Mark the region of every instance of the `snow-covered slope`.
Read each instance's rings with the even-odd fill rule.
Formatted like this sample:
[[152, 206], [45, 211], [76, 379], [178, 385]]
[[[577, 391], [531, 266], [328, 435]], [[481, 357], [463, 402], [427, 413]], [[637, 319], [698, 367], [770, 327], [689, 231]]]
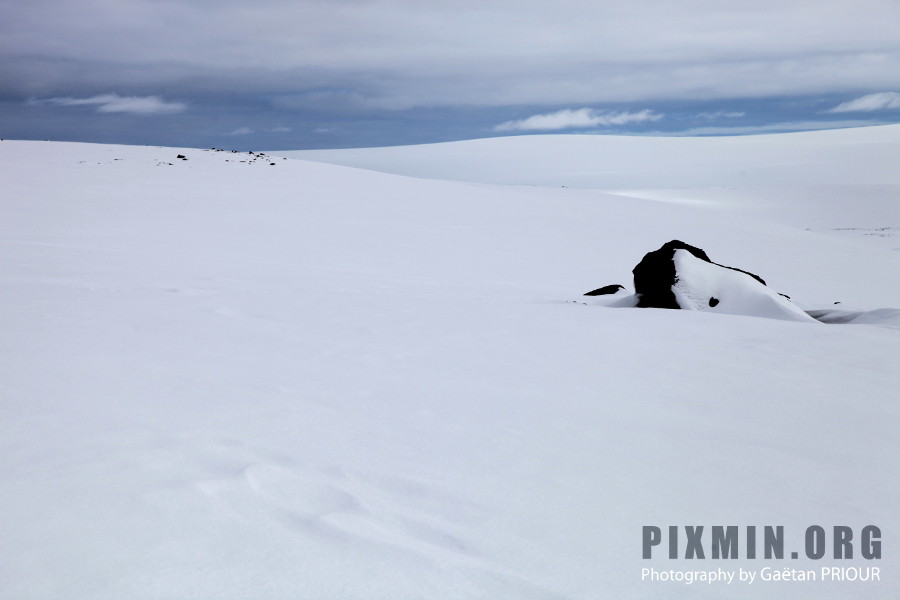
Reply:
[[[727, 208], [560, 187], [552, 156], [576, 156], [584, 138], [546, 136], [547, 150], [515, 183], [551, 182], [552, 186], [497, 185], [413, 178], [325, 164], [210, 151], [34, 142], [0, 141], [0, 597], [19, 600], [65, 598], [827, 598], [894, 597], [899, 592], [892, 546], [900, 534], [900, 456], [896, 310], [900, 305], [898, 238], [846, 235], [795, 222], [794, 207], [758, 207], [752, 194]], [[864, 312], [870, 324], [833, 325], [694, 311], [611, 308], [580, 294], [608, 282], [631, 286], [631, 270], [644, 254], [672, 238], [698, 245], [722, 263], [755, 272], [805, 310]], [[885, 560], [682, 561], [641, 559], [642, 525], [784, 525], [787, 551], [801, 549], [807, 525], [880, 526]], [[883, 581], [682, 585], [641, 581], [641, 569], [800, 568], [881, 565]], [[866, 180], [890, 192], [895, 172], [870, 159], [897, 145], [890, 128], [860, 130], [839, 161], [857, 192]], [[833, 202], [835, 224], [897, 227], [896, 204], [874, 192], [852, 207]], [[800, 177], [778, 184], [752, 169], [744, 179], [764, 183], [781, 199], [791, 188], [838, 183]], [[815, 133], [768, 137], [772, 156], [819, 143]], [[640, 164], [649, 183], [674, 170], [661, 148]], [[543, 140], [517, 137], [504, 142], [507, 153]], [[721, 140], [688, 140], [699, 151]], [[815, 217], [815, 198], [796, 201]], [[745, 180], [722, 171], [722, 186]]]
[[351, 149], [286, 151], [274, 154], [419, 177], [488, 183], [557, 186], [584, 188], [667, 188], [706, 187], [874, 184], [900, 184], [900, 172], [895, 168], [900, 156], [900, 125], [781, 134], [721, 137], [661, 137], [586, 135], [533, 135], [493, 138], [425, 145]]
[[[874, 127], [768, 135], [694, 138], [684, 137], [655, 138], [635, 136], [565, 135], [520, 136], [401, 147], [280, 152], [279, 155], [419, 177], [487, 183], [552, 186], [605, 190], [624, 195], [729, 211], [836, 234], [850, 236], [867, 235], [873, 243], [884, 242], [884, 226], [896, 237], [900, 220], [900, 124]], [[883, 245], [899, 246], [894, 237]]]

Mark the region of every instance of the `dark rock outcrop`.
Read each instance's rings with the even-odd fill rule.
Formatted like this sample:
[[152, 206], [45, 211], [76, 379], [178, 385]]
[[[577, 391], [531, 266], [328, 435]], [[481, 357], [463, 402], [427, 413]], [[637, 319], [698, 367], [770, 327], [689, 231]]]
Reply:
[[680, 308], [672, 291], [672, 287], [677, 280], [675, 265], [673, 259], [674, 254], [677, 249], [684, 249], [704, 261], [711, 262], [703, 250], [674, 239], [657, 250], [647, 253], [632, 271], [634, 278], [635, 291], [638, 298], [637, 307], [649, 307], [675, 309]]
[[[695, 257], [708, 263], [727, 269], [743, 273], [753, 278], [765, 286], [765, 281], [760, 277], [752, 273], [713, 262], [703, 250], [685, 243], [678, 240], [671, 240], [657, 250], [647, 253], [633, 270], [635, 290], [638, 300], [637, 306], [674, 309], [682, 308], [678, 303], [671, 287], [678, 281], [674, 259], [675, 250], [685, 250]], [[719, 304], [719, 300], [715, 298], [710, 298], [708, 306], [713, 307]]]
[[617, 284], [612, 284], [591, 291], [584, 294], [586, 296], [598, 296], [603, 295], [616, 294], [620, 290], [624, 289], [624, 286]]

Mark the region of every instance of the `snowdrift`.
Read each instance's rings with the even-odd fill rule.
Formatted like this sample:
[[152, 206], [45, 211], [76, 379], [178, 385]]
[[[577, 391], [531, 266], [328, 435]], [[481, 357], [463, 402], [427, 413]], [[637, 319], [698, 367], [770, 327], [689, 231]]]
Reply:
[[694, 310], [705, 310], [730, 314], [754, 316], [801, 321], [813, 321], [813, 319], [786, 299], [743, 272], [722, 267], [708, 261], [703, 261], [684, 249], [679, 249], [674, 252], [673, 260], [678, 280], [670, 287], [680, 308]]
[[[693, 156], [739, 161], [745, 143], [774, 159], [802, 151], [810, 163], [779, 170], [798, 179], [780, 184], [757, 168], [716, 174], [726, 189], [706, 189], [701, 202], [642, 197], [604, 183], [602, 172], [587, 173], [591, 188], [440, 181], [290, 159], [207, 150], [0, 141], [0, 382], [0, 598], [20, 600], [58, 598], [642, 598], [897, 597], [900, 589], [886, 562], [881, 583], [825, 582], [697, 586], [641, 581], [641, 568], [684, 568], [662, 557], [640, 558], [643, 525], [783, 525], [787, 551], [802, 549], [806, 526], [880, 526], [886, 548], [900, 536], [900, 445], [896, 399], [900, 343], [895, 316], [899, 295], [897, 238], [831, 228], [897, 227], [896, 208], [861, 180], [891, 187], [896, 168], [878, 170], [897, 143], [891, 128], [739, 141], [690, 140]], [[717, 262], [757, 273], [804, 311], [860, 311], [870, 316], [838, 326], [692, 310], [610, 310], [590, 303], [621, 300], [631, 292], [586, 301], [580, 294], [591, 284], [616, 281], [649, 249], [673, 238], [708, 249]], [[682, 301], [761, 310], [783, 310], [770, 296], [744, 298], [745, 284], [680, 254], [675, 256], [698, 290], [679, 290]], [[562, 164], [582, 151], [583, 138], [486, 140], [511, 155], [547, 144], [522, 177], [553, 181]], [[668, 141], [641, 140], [645, 180], [667, 182], [687, 156], [669, 152]], [[810, 177], [839, 163], [858, 202], [844, 203], [844, 188]], [[781, 567], [866, 566], [860, 558], [772, 561]], [[727, 567], [760, 569], [760, 561], [739, 558]], [[704, 187], [685, 170], [682, 190]], [[469, 158], [443, 146], [444, 154], [460, 164]], [[792, 193], [822, 183], [818, 196]], [[604, 140], [612, 162], [619, 140]], [[419, 165], [433, 164], [427, 147]]]

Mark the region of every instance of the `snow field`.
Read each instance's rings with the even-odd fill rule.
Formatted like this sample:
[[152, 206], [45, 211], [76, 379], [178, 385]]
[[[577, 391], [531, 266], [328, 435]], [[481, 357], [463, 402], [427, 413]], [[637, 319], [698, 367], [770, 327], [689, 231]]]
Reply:
[[[641, 567], [672, 568], [671, 560], [640, 560], [641, 526], [653, 524], [780, 524], [795, 538], [810, 524], [880, 525], [885, 541], [898, 536], [898, 355], [900, 343], [892, 311], [899, 306], [898, 254], [879, 239], [797, 224], [798, 209], [755, 205], [753, 187], [722, 194], [745, 199], [726, 208], [583, 189], [420, 179], [295, 160], [238, 163], [234, 154], [210, 151], [3, 141], [0, 177], [0, 382], [0, 598], [439, 598], [771, 597], [776, 587], [663, 587], [640, 582]], [[873, 325], [834, 325], [695, 311], [607, 308], [614, 298], [583, 299], [582, 292], [613, 282], [631, 288], [630, 271], [644, 254], [673, 238], [707, 249], [714, 261], [755, 272], [805, 310], [835, 310], [835, 301], [867, 314]], [[829, 227], [896, 226], [896, 205], [878, 199], [857, 215], [840, 191], [831, 196]], [[896, 578], [862, 589], [858, 583], [815, 582], [788, 589], [793, 598], [889, 597], [897, 592]], [[897, 148], [875, 127], [872, 144], [847, 150], [843, 186], [863, 190], [885, 147]], [[758, 147], [757, 163], [807, 139], [799, 133]], [[644, 154], [648, 182], [672, 168], [659, 153]], [[554, 163], [536, 160], [523, 174], [552, 178]], [[783, 187], [765, 181], [780, 199], [795, 185], [831, 185], [803, 180]], [[508, 154], [543, 140], [512, 137]], [[758, 568], [757, 560], [728, 565]], [[814, 197], [802, 197], [815, 216]]]

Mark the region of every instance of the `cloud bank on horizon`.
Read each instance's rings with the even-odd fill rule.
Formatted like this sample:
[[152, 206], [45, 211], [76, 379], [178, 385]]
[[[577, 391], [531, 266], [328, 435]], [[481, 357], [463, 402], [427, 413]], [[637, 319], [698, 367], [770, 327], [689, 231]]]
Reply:
[[758, 127], [840, 118], [843, 113], [863, 114], [868, 123], [897, 122], [900, 102], [900, 4], [892, 0], [763, 0], [746, 5], [712, 0], [621, 2], [588, 0], [511, 4], [502, 0], [416, 2], [412, 0], [283, 1], [187, 0], [122, 2], [35, 0], [26, 4], [0, 0], [0, 136], [93, 139], [131, 143], [192, 142], [202, 146], [240, 130], [242, 139], [273, 147], [317, 147], [410, 143], [514, 133], [568, 130], [631, 132], [679, 132], [703, 126]]

